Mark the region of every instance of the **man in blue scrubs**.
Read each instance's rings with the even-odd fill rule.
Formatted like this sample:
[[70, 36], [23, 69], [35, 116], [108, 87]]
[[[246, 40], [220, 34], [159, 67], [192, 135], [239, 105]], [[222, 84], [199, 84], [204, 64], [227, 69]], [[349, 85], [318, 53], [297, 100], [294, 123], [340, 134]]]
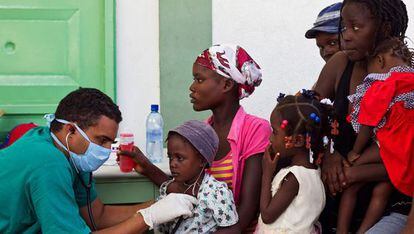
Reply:
[[150, 201], [143, 204], [127, 206], [111, 206], [103, 205], [96, 193], [94, 183], [91, 177], [91, 172], [95, 170], [105, 162], [109, 156], [109, 149], [116, 136], [119, 123], [122, 119], [118, 106], [106, 95], [96, 89], [81, 88], [74, 91], [61, 100], [54, 115], [48, 115], [50, 127], [38, 127], [31, 130], [12, 145], [0, 151], [0, 233], [89, 233], [96, 227], [99, 233], [133, 233], [142, 232], [154, 225], [168, 221], [183, 215], [190, 215], [195, 199], [183, 194], [173, 194], [169, 197], [156, 203]]

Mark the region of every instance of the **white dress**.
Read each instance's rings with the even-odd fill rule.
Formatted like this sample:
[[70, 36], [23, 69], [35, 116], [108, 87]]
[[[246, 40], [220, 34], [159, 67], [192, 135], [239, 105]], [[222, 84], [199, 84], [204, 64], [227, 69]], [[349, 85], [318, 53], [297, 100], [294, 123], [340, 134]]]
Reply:
[[291, 203], [275, 222], [268, 224], [264, 224], [260, 215], [258, 225], [255, 233], [263, 234], [268, 233], [296, 233], [300, 234], [309, 233], [316, 233], [315, 226], [317, 220], [325, 205], [325, 193], [324, 186], [321, 180], [321, 173], [319, 169], [310, 169], [300, 166], [293, 166], [281, 169], [273, 179], [271, 188], [273, 197], [279, 188], [282, 181], [290, 171], [295, 176], [299, 184], [299, 190], [297, 195]]

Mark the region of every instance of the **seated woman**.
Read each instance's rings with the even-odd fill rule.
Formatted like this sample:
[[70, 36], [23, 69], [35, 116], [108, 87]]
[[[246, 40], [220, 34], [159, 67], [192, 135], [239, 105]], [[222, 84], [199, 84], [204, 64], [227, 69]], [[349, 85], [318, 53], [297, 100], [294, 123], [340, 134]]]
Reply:
[[160, 225], [157, 229], [163, 233], [212, 233], [219, 229], [228, 233], [239, 233], [238, 217], [232, 193], [224, 182], [220, 182], [215, 179], [209, 174], [205, 172], [205, 168], [210, 167], [218, 148], [218, 138], [212, 127], [202, 121], [192, 120], [187, 122], [168, 132], [167, 140], [168, 142], [167, 148], [172, 179], [163, 183], [160, 188], [160, 200], [170, 193], [169, 189], [171, 185], [178, 184], [179, 192], [193, 196], [197, 198], [198, 202], [194, 210], [194, 215], [187, 218], [177, 218], [171, 222]]
[[[335, 126], [340, 134], [335, 137], [334, 153], [325, 157], [322, 164], [322, 178], [332, 195], [336, 195], [342, 192], [343, 188], [348, 186], [354, 182], [369, 182], [383, 180], [387, 180], [387, 175], [385, 167], [379, 164], [371, 170], [365, 170], [366, 173], [356, 173], [351, 166], [345, 173], [343, 161], [351, 150], [355, 141], [356, 137], [351, 124], [345, 120], [351, 109], [347, 97], [355, 92], [356, 88], [363, 80], [368, 73], [367, 66], [368, 55], [372, 54], [374, 48], [385, 39], [391, 37], [397, 37], [402, 40], [405, 36], [408, 19], [406, 6], [402, 0], [385, 0], [381, 1], [369, 0], [365, 1], [351, 0], [344, 0], [341, 10], [341, 26], [340, 39], [342, 51], [335, 54], [325, 65], [315, 86], [314, 90], [320, 94], [322, 98], [328, 98], [334, 101], [334, 107], [338, 115], [338, 125]], [[336, 231], [336, 218], [338, 213], [337, 204], [338, 199], [327, 196], [327, 204], [321, 219], [324, 232]], [[358, 211], [364, 211], [363, 206], [367, 204], [366, 198], [359, 207]], [[354, 219], [351, 226], [358, 227], [359, 220]], [[378, 150], [371, 152], [367, 149], [361, 154], [372, 153], [379, 154]], [[354, 215], [360, 217], [364, 214]]]
[[[347, 164], [351, 164], [355, 172], [362, 175], [363, 171], [358, 171], [359, 165], [371, 165], [384, 163], [391, 181], [395, 187], [408, 196], [412, 195], [414, 186], [412, 172], [412, 166], [409, 162], [414, 155], [414, 147], [412, 143], [414, 139], [414, 132], [412, 120], [414, 116], [413, 106], [409, 104], [414, 102], [414, 70], [410, 67], [413, 59], [413, 55], [403, 42], [398, 37], [383, 41], [379, 44], [368, 60], [368, 70], [369, 74], [361, 85], [357, 87], [357, 92], [349, 97], [353, 107], [353, 111], [350, 116], [353, 127], [358, 134], [352, 150], [348, 153]], [[371, 201], [358, 233], [364, 233], [379, 220], [385, 209], [392, 191], [392, 185], [387, 181], [378, 183], [373, 190]], [[347, 233], [359, 190], [366, 183], [355, 183], [344, 191], [341, 200], [337, 231], [341, 233]], [[362, 151], [366, 148], [379, 148], [380, 154], [367, 154], [361, 157]], [[371, 137], [375, 137], [375, 142], [371, 143]], [[368, 166], [364, 166], [362, 170], [369, 170]]]
[[[268, 121], [246, 113], [240, 105], [240, 99], [247, 97], [254, 92], [255, 88], [261, 84], [261, 69], [245, 50], [239, 46], [221, 45], [215, 45], [204, 51], [197, 58], [193, 66], [194, 81], [190, 87], [191, 102], [195, 111], [212, 110], [212, 115], [207, 121], [213, 128], [217, 134], [219, 139], [218, 149], [209, 171], [216, 179], [224, 181], [233, 192], [242, 232], [254, 232], [259, 212], [261, 176], [261, 160], [269, 140], [271, 129]], [[155, 184], [159, 185], [170, 179], [167, 175], [149, 162], [139, 149], [135, 149], [134, 153], [120, 152], [126, 155], [131, 155], [137, 162], [136, 171], [150, 178]]]

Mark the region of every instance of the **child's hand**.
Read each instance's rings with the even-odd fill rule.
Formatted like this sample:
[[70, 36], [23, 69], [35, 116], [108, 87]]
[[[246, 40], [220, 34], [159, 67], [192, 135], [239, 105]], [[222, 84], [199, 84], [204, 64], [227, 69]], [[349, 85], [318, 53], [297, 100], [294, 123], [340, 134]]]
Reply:
[[262, 164], [263, 175], [266, 175], [272, 177], [276, 169], [278, 161], [280, 157], [280, 154], [278, 153], [275, 154], [273, 151], [271, 144], [269, 144], [266, 149], [263, 157]]
[[347, 160], [352, 164], [359, 158], [360, 158], [361, 155], [357, 153], [352, 150], [348, 153], [347, 158]]
[[118, 158], [119, 156], [120, 155], [127, 156], [133, 159], [136, 163], [135, 167], [134, 168], [138, 173], [143, 174], [145, 175], [146, 171], [147, 168], [152, 166], [152, 164], [148, 159], [141, 151], [138, 147], [134, 146], [133, 151], [118, 151], [117, 156]]
[[349, 162], [348, 159], [344, 159], [346, 158], [342, 159], [342, 163], [344, 167], [351, 167], [352, 165], [353, 164]]

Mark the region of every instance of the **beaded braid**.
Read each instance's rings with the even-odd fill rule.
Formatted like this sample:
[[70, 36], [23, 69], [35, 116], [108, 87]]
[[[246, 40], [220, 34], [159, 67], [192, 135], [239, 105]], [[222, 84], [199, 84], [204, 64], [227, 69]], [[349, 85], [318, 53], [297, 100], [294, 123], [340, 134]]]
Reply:
[[[310, 97], [306, 95], [300, 94], [296, 96], [289, 95], [287, 96], [279, 96], [278, 101], [279, 102], [275, 109], [282, 117], [284, 119], [288, 120], [288, 124], [285, 128], [286, 134], [287, 136], [296, 137], [299, 135], [306, 135], [310, 137], [310, 147], [314, 155], [314, 159], [320, 157], [320, 155], [324, 153], [327, 148], [324, 144], [323, 138], [326, 137], [331, 140], [331, 131], [330, 124], [334, 118], [334, 111], [332, 106], [320, 103], [316, 97]], [[309, 116], [313, 113], [320, 119], [316, 121]]]

